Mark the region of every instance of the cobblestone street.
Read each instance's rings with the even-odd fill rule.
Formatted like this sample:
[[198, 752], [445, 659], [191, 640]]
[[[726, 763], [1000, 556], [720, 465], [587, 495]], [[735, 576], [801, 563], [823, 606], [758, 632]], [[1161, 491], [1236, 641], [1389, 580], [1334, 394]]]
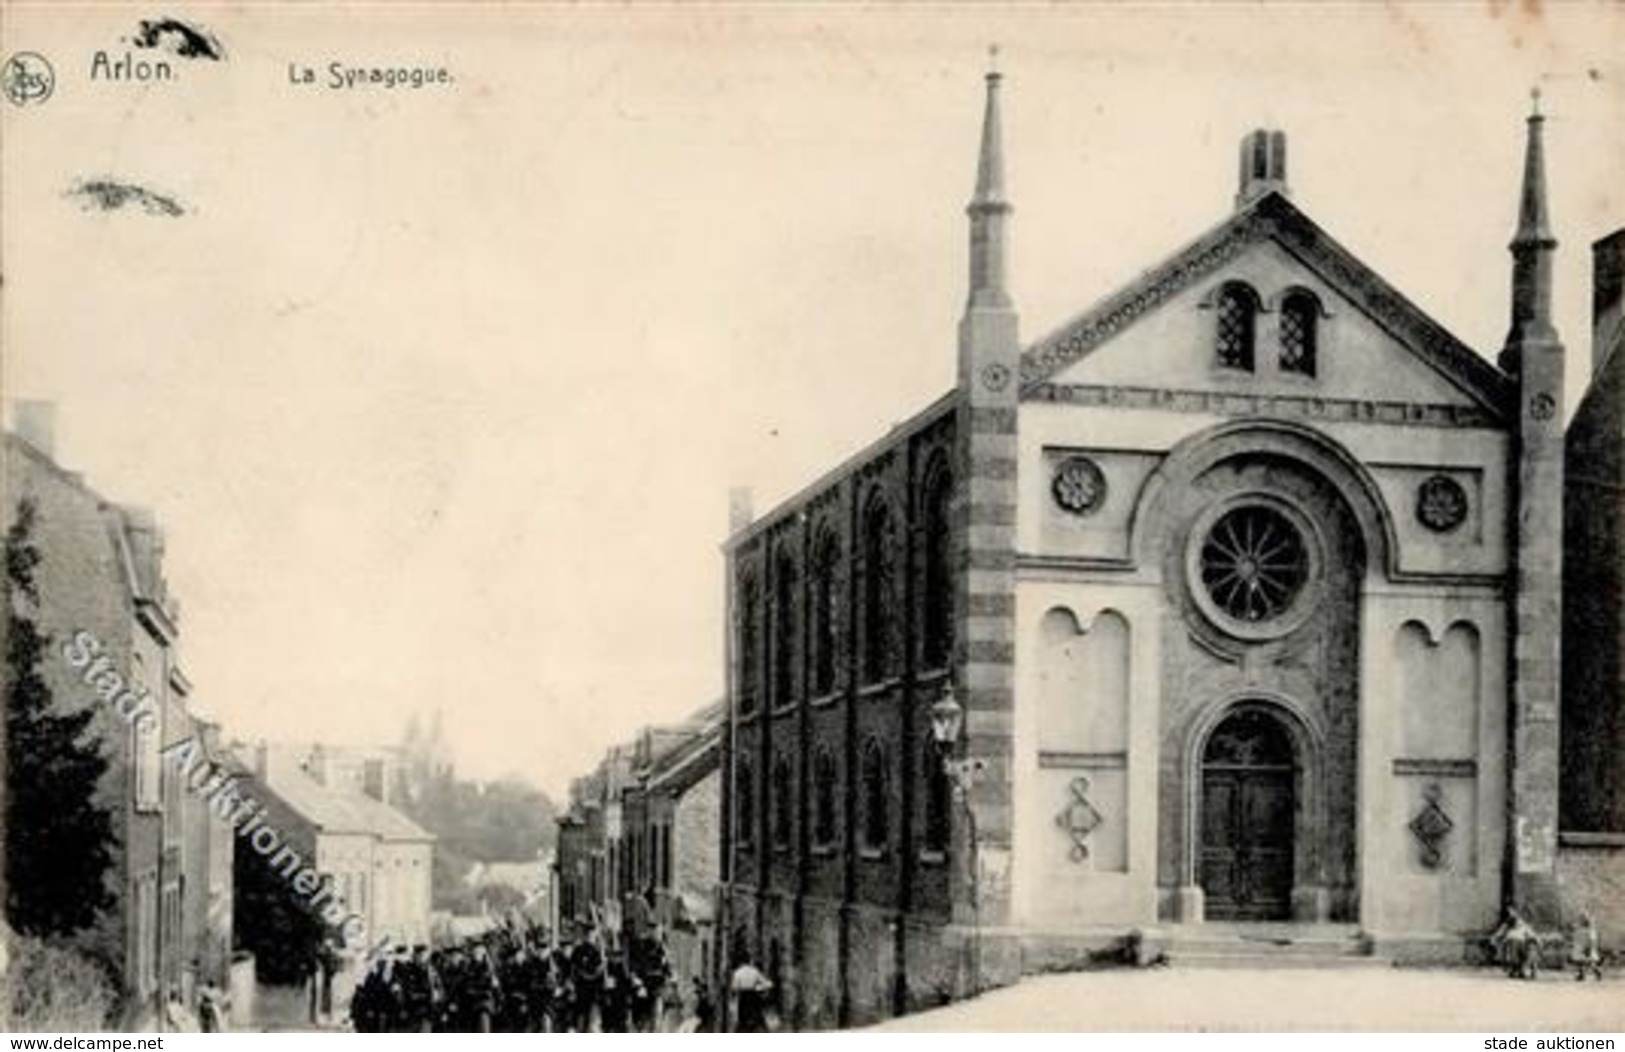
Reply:
[[1580, 985], [1570, 975], [1554, 973], [1533, 982], [1512, 981], [1493, 971], [1383, 969], [1159, 969], [1104, 971], [1035, 977], [979, 999], [890, 1022], [876, 1029], [895, 1031], [1290, 1031], [1299, 1030], [1592, 1032], [1625, 1030], [1625, 992], [1616, 976]]

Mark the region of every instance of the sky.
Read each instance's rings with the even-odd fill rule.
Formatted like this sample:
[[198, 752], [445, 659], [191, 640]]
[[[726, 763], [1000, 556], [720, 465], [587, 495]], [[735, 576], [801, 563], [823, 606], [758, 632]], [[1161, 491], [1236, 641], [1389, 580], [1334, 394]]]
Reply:
[[[58, 459], [115, 501], [152, 507], [166, 531], [168, 583], [181, 604], [183, 661], [201, 707], [241, 738], [393, 742], [411, 713], [439, 711], [461, 771], [482, 778], [517, 772], [556, 793], [639, 726], [678, 719], [721, 695], [722, 544], [730, 486], [750, 486], [762, 511], [949, 388], [988, 45], [999, 44], [1013, 229], [1009, 273], [1026, 340], [1040, 337], [1229, 214], [1241, 135], [1261, 125], [1286, 131], [1293, 201], [1469, 345], [1493, 357], [1506, 330], [1509, 256], [1530, 86], [1542, 87], [1558, 264], [1557, 309], [1577, 398], [1589, 358], [1589, 242], [1625, 224], [1625, 8], [1603, 5], [858, 6], [224, 5], [172, 9], [225, 48], [222, 62], [176, 59], [168, 83], [91, 79], [96, 51], [122, 57], [144, 7], [12, 3], [0, 10], [0, 50], [44, 55], [57, 74], [50, 100], [1, 108], [0, 342], [5, 396], [56, 402]], [[450, 83], [418, 89], [328, 86], [329, 65], [447, 68]], [[183, 215], [89, 207], [74, 186], [104, 176], [172, 198]]]

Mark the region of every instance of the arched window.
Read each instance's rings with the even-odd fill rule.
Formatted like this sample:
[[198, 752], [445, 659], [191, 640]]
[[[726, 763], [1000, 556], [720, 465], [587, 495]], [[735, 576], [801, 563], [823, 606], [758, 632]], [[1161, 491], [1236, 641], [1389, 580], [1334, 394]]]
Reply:
[[781, 552], [777, 561], [774, 610], [775, 626], [774, 671], [774, 705], [787, 705], [795, 700], [797, 683], [796, 666], [797, 648], [796, 644], [799, 576], [793, 557], [787, 552]]
[[813, 762], [813, 781], [814, 803], [812, 827], [812, 839], [815, 847], [825, 848], [835, 846], [838, 834], [837, 807], [838, 788], [836, 763], [829, 749], [820, 747], [815, 754]]
[[1216, 306], [1215, 357], [1220, 367], [1251, 371], [1254, 367], [1254, 352], [1257, 314], [1259, 305], [1257, 296], [1249, 286], [1239, 283], [1231, 283], [1224, 286], [1218, 294]]
[[1318, 334], [1317, 327], [1320, 310], [1319, 304], [1311, 293], [1303, 290], [1294, 290], [1286, 295], [1281, 304], [1279, 324], [1280, 351], [1279, 366], [1282, 371], [1313, 377], [1316, 373]]
[[772, 833], [773, 846], [777, 850], [785, 850], [790, 847], [793, 834], [793, 800], [794, 790], [790, 765], [782, 756], [776, 759], [772, 772], [771, 787]]
[[826, 532], [819, 539], [814, 550], [813, 565], [811, 625], [813, 649], [813, 693], [818, 696], [826, 695], [835, 689], [839, 643], [836, 613], [839, 607], [839, 592], [838, 571], [840, 551], [838, 542], [833, 534]]
[[739, 644], [739, 677], [740, 707], [742, 711], [749, 712], [755, 709], [758, 692], [759, 660], [759, 637], [760, 591], [755, 575], [747, 575], [742, 582], [740, 594], [738, 634]]
[[951, 836], [951, 787], [942, 757], [938, 753], [934, 742], [928, 735], [923, 742], [922, 768], [925, 773], [925, 813], [924, 846], [929, 852], [946, 853]]
[[885, 751], [879, 741], [871, 738], [866, 744], [862, 754], [861, 777], [863, 808], [862, 821], [862, 846], [871, 851], [882, 851], [889, 845], [890, 831], [889, 794], [889, 775]]
[[754, 841], [756, 817], [753, 772], [751, 765], [748, 760], [741, 760], [737, 766], [735, 790], [736, 838], [740, 847], [749, 847]]
[[897, 616], [894, 529], [891, 512], [884, 500], [877, 498], [870, 503], [864, 523], [863, 629], [864, 633], [863, 666], [866, 682], [873, 682], [886, 678], [894, 669], [896, 646]]
[[922, 607], [922, 665], [931, 670], [947, 667], [952, 653], [953, 635], [953, 586], [951, 556], [950, 512], [952, 496], [952, 479], [946, 469], [939, 467], [932, 475], [926, 493], [924, 512]]

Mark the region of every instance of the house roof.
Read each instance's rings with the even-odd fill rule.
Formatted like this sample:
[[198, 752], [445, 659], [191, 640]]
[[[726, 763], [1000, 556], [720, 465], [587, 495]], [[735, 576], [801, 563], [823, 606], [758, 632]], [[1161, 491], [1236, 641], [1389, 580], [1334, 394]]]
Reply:
[[273, 767], [260, 781], [289, 807], [322, 832], [371, 834], [386, 840], [409, 841], [432, 841], [435, 837], [395, 809], [362, 794], [328, 787], [298, 769]]
[[886, 433], [870, 442], [809, 483], [774, 505], [771, 509], [732, 534], [724, 544], [724, 551], [733, 551], [769, 529], [789, 513], [825, 492], [889, 449], [896, 447], [915, 434], [927, 428], [958, 405], [958, 388], [944, 393], [922, 409], [889, 428]]
[[681, 793], [719, 767], [721, 735], [724, 722], [722, 705], [719, 703], [708, 707], [696, 716], [697, 728], [693, 734], [658, 758], [649, 771], [648, 783], [649, 789]]
[[1246, 205], [1150, 270], [1029, 346], [1022, 356], [1022, 386], [1027, 392], [1094, 351], [1141, 316], [1207, 276], [1251, 246], [1268, 240], [1275, 242], [1366, 313], [1415, 356], [1499, 417], [1508, 416], [1515, 391], [1512, 379], [1451, 334], [1334, 239], [1279, 192], [1271, 192]]

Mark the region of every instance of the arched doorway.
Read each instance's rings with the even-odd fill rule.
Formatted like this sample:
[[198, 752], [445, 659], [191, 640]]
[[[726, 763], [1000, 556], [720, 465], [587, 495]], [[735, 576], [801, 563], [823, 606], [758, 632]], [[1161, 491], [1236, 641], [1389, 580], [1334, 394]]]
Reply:
[[1295, 861], [1294, 847], [1298, 768], [1291, 733], [1276, 716], [1263, 708], [1243, 707], [1229, 715], [1212, 731], [1204, 747], [1201, 762], [1199, 877], [1204, 896], [1206, 917], [1211, 920], [1278, 920], [1291, 918]]

